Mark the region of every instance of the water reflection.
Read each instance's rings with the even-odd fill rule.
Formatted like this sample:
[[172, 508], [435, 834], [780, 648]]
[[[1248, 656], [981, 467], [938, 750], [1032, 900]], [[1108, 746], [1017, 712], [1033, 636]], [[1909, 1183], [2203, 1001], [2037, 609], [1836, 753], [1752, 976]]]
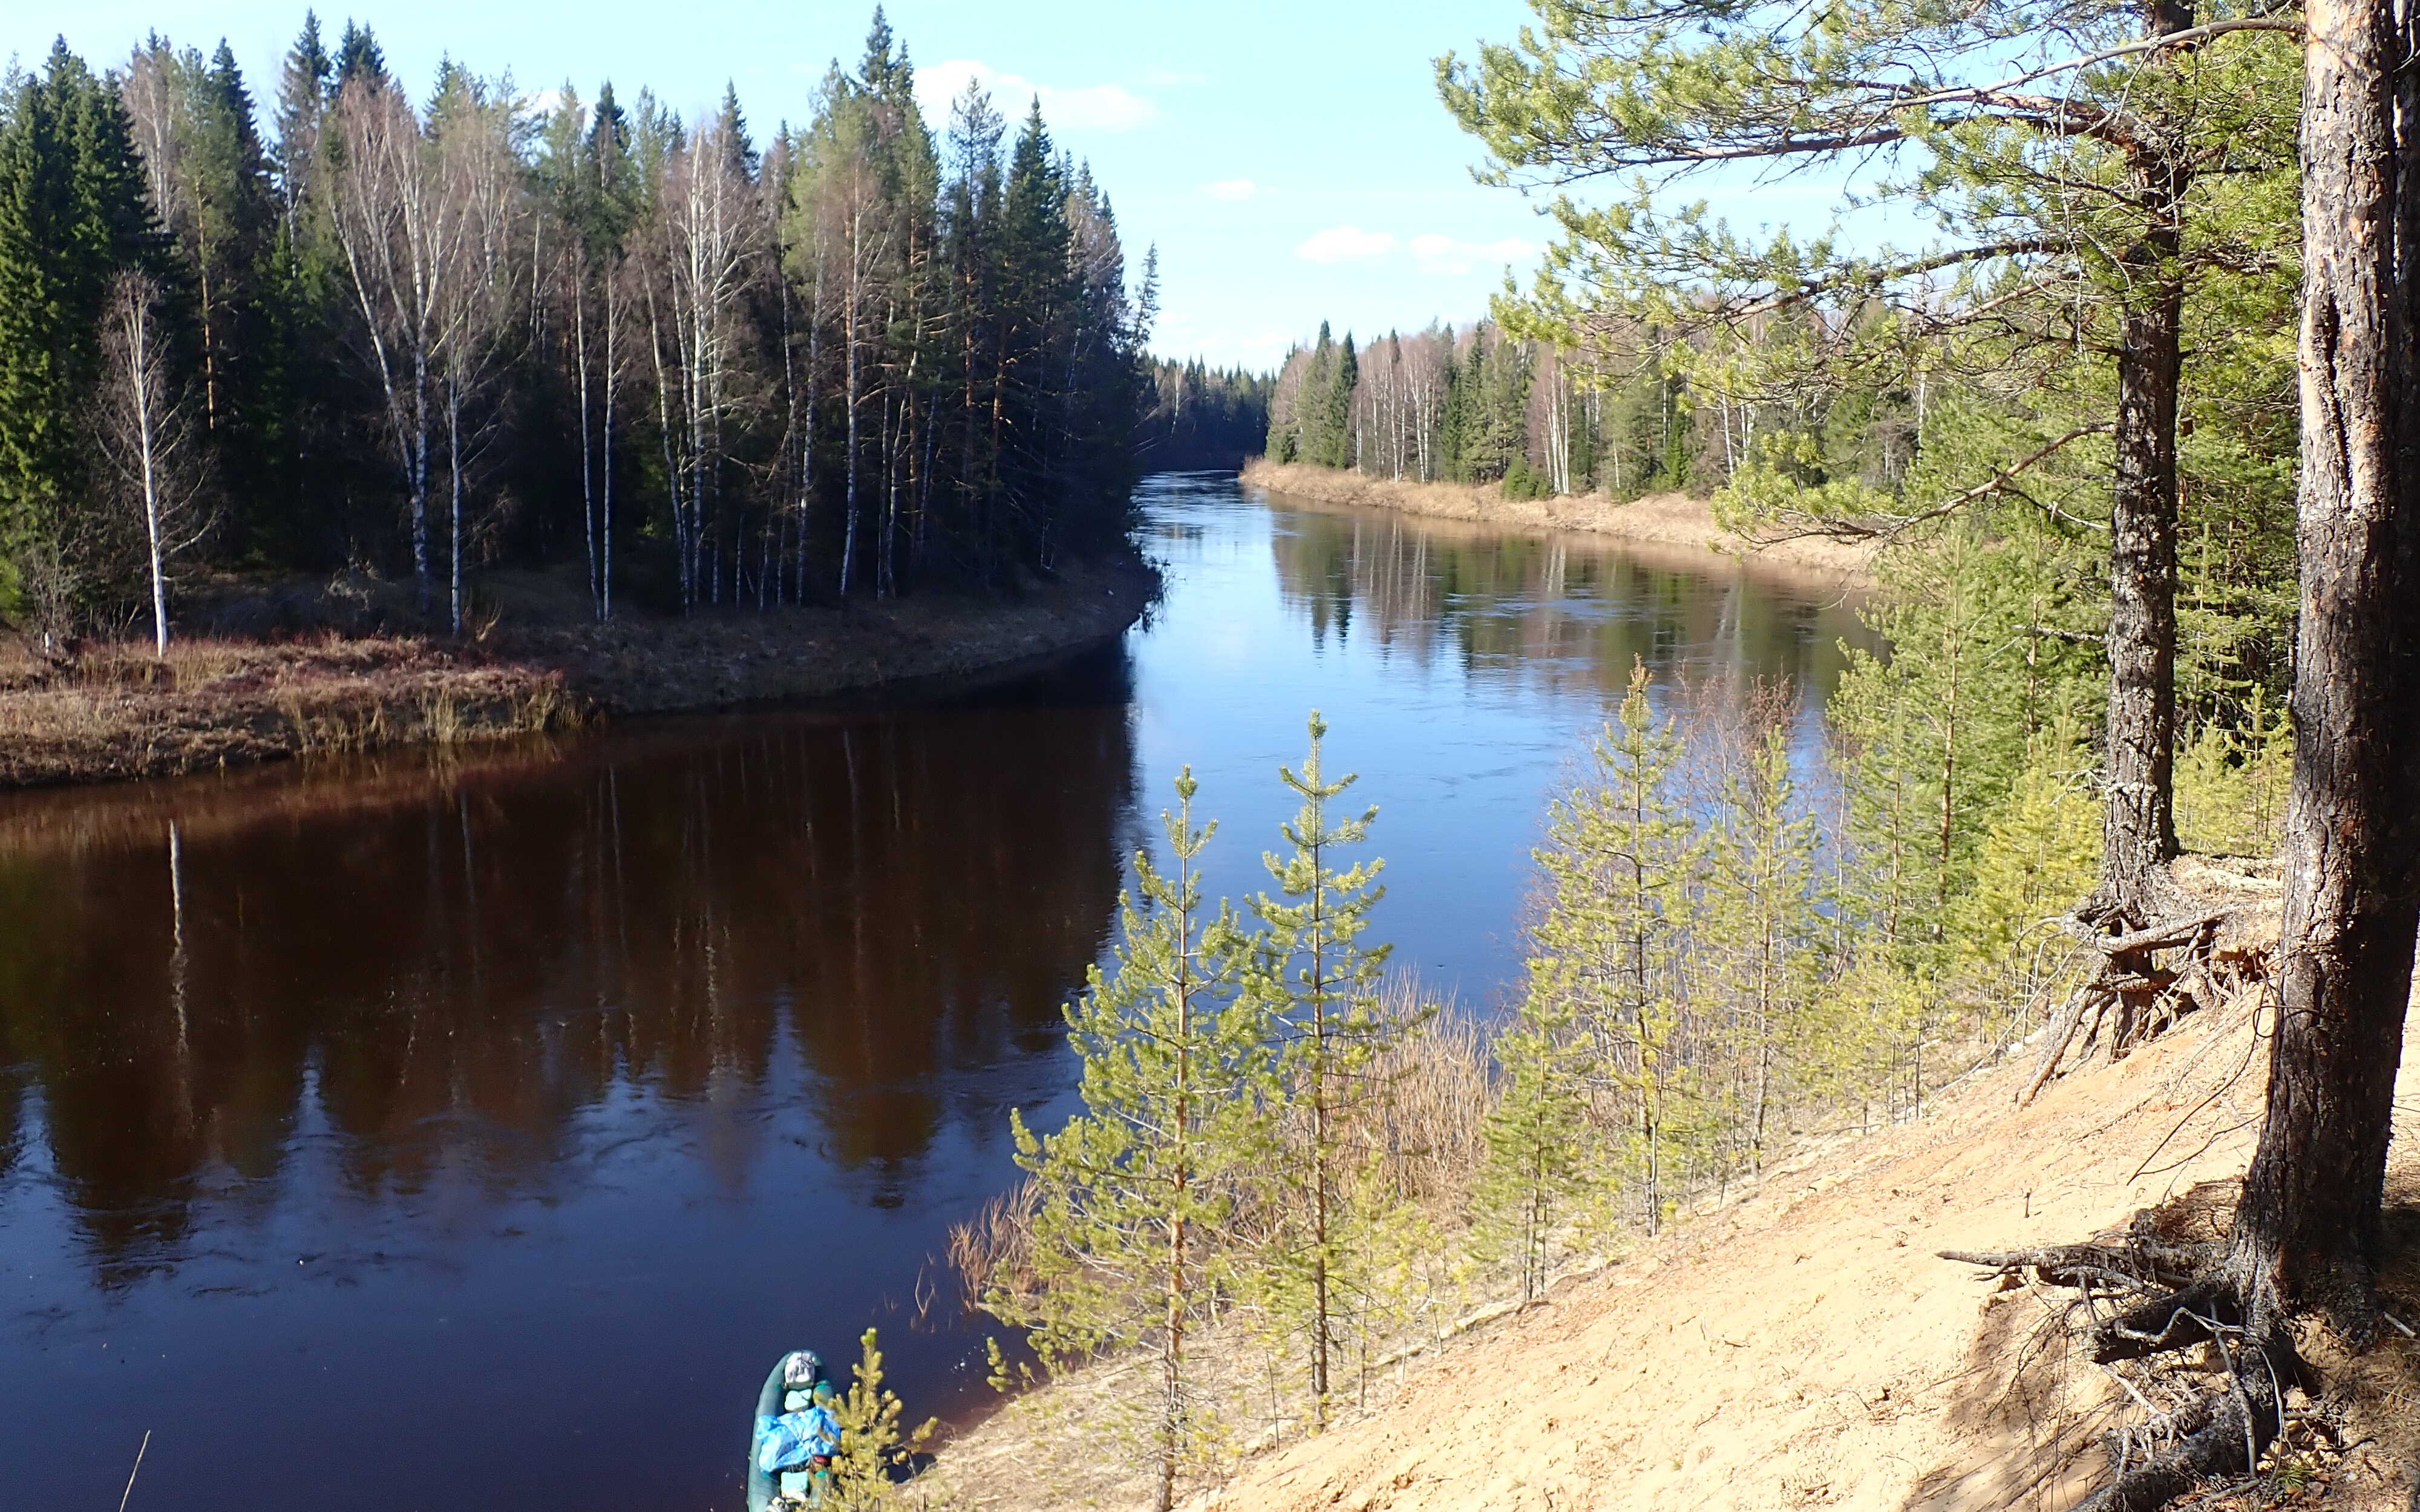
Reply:
[[[636, 1237], [600, 1215], [633, 1174], [616, 1155], [646, 1148], [693, 1163], [686, 1201], [795, 1205], [814, 1237], [751, 1272], [813, 1273], [817, 1293], [770, 1309], [796, 1314], [847, 1296], [853, 1332], [936, 1245], [931, 1203], [894, 1231], [851, 1226], [839, 1213], [901, 1209], [919, 1191], [996, 1187], [1006, 1107], [1056, 1087], [1060, 1006], [1101, 950], [1129, 835], [1133, 774], [1125, 657], [1114, 654], [1009, 702], [892, 719], [784, 717], [659, 723], [572, 749], [360, 763], [219, 782], [11, 798], [0, 810], [0, 1258], [50, 1311], [78, 1307], [67, 1260], [146, 1313], [197, 1283], [292, 1287], [269, 1266], [299, 1203], [314, 1245], [338, 1249], [353, 1229], [398, 1230], [426, 1261], [429, 1230], [484, 1230], [505, 1211], [599, 1212], [549, 1247], [566, 1287], [634, 1264], [670, 1275], [728, 1263], [680, 1232]], [[429, 1268], [354, 1253], [340, 1284], [372, 1287], [401, 1306], [481, 1312], [450, 1273], [481, 1261], [458, 1249]], [[538, 1292], [497, 1296], [489, 1348], [576, 1357], [582, 1322]], [[0, 1448], [0, 1482], [90, 1500], [39, 1436], [19, 1431]], [[0, 1352], [0, 1396], [37, 1400], [44, 1319], [22, 1313]], [[718, 1483], [730, 1413], [702, 1444], [644, 1443], [690, 1489]], [[693, 1365], [684, 1340], [649, 1340], [646, 1369]], [[407, 1419], [432, 1405], [372, 1386], [367, 1397]], [[240, 1451], [223, 1504], [255, 1506]]]
[[1288, 608], [1307, 620], [1315, 644], [1361, 637], [1424, 666], [1446, 657], [1466, 672], [1513, 673], [1556, 692], [1620, 695], [1637, 656], [1667, 683], [1677, 673], [1771, 678], [1828, 689], [1839, 670], [1838, 640], [1857, 630], [1841, 610], [1841, 594], [1820, 580], [1777, 574], [1700, 551], [1625, 544], [1577, 534], [1509, 534], [1460, 521], [1419, 518], [1387, 511], [1313, 507], [1274, 495], [1281, 512], [1271, 552]]

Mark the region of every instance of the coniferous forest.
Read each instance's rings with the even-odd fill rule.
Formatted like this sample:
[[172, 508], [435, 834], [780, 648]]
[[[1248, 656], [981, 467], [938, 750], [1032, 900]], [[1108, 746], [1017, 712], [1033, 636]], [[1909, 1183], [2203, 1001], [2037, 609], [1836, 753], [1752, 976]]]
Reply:
[[1262, 449], [1267, 431], [1273, 377], [1239, 369], [1213, 370], [1198, 359], [1183, 362], [1161, 359], [1153, 363], [1154, 398], [1140, 448], [1145, 470], [1233, 470]]
[[268, 88], [243, 77], [224, 43], [212, 54], [153, 34], [128, 59], [87, 62], [60, 45], [0, 89], [0, 614], [40, 639], [168, 625], [170, 582], [191, 564], [323, 572], [352, 563], [409, 582], [426, 622], [458, 628], [480, 569], [502, 563], [579, 572], [594, 615], [901, 594], [931, 583], [987, 588], [1121, 543], [1153, 374], [1140, 357], [1155, 301], [1151, 259], [1129, 270], [1106, 191], [1053, 143], [1037, 106], [1014, 124], [971, 86], [937, 123], [919, 111], [908, 52], [877, 11], [861, 60], [824, 74], [808, 121], [752, 124], [735, 92], [705, 115], [610, 82], [543, 97], [448, 61], [424, 88], [389, 69], [370, 27], [349, 22], [332, 39], [310, 14]]

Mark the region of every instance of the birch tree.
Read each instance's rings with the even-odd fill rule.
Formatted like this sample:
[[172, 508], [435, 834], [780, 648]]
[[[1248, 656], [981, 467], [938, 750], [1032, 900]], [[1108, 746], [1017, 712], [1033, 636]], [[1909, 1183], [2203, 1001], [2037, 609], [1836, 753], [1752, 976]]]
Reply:
[[380, 396], [382, 416], [405, 498], [416, 600], [425, 614], [431, 604], [430, 447], [438, 421], [437, 369], [447, 327], [449, 286], [465, 254], [465, 199], [448, 193], [436, 154], [401, 88], [382, 74], [363, 71], [342, 84], [324, 130], [328, 222], [358, 320], [349, 324], [353, 348]]
[[476, 466], [496, 424], [485, 402], [511, 356], [505, 346], [520, 295], [520, 226], [528, 214], [516, 143], [518, 108], [508, 84], [491, 85], [449, 64], [431, 104], [430, 147], [437, 160], [442, 217], [459, 239], [456, 258], [439, 287], [439, 315], [434, 352], [443, 416], [447, 474], [449, 626], [458, 636], [464, 627], [467, 491], [474, 486]]
[[169, 639], [168, 585], [173, 561], [199, 541], [210, 523], [203, 505], [208, 461], [193, 419], [189, 389], [177, 366], [160, 290], [149, 277], [136, 270], [120, 273], [110, 285], [101, 337], [104, 368], [96, 434], [122, 505], [141, 522], [155, 656], [164, 659]]

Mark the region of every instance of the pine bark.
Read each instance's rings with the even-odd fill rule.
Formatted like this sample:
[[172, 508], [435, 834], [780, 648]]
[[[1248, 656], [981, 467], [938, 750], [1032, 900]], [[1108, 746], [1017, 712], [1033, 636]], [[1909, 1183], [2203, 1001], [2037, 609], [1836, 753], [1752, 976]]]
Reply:
[[[2183, 293], [2180, 263], [2182, 203], [2190, 177], [2158, 140], [2135, 143], [2131, 154], [2137, 199], [2149, 224], [2120, 258], [2133, 277], [2118, 320], [2117, 367], [2118, 390], [2111, 526], [2111, 615], [2106, 642], [2110, 663], [2102, 863], [2099, 891], [2086, 914], [2121, 933], [2147, 926], [2159, 910], [2155, 893], [2160, 867], [2178, 854], [2172, 810], [2173, 752], [2176, 734], [2175, 665], [2178, 505], [2177, 440]], [[2163, 36], [2193, 24], [2189, 8], [2157, 0], [2147, 8], [2147, 32]]]
[[2359, 1338], [2375, 1319], [2374, 1276], [2381, 1251], [2382, 1184], [2420, 904], [2420, 609], [2411, 598], [2420, 580], [2420, 18], [2393, 0], [2313, 0], [2308, 6], [2303, 112], [2304, 299], [2299, 344], [2303, 472], [2298, 532], [2302, 593], [2293, 705], [2297, 732], [2279, 999], [2264, 1123], [2235, 1221], [2230, 1260], [2234, 1283], [2253, 1308], [2320, 1309]]

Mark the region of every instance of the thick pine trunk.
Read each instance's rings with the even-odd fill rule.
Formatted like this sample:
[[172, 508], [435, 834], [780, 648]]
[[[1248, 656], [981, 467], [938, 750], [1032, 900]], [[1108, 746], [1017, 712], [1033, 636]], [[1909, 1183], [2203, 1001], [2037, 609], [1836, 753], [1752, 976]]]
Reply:
[[2302, 595], [2296, 651], [2294, 791], [2289, 810], [2282, 978], [2264, 1122], [2234, 1226], [2231, 1278], [2255, 1310], [2320, 1308], [2359, 1337], [2376, 1317], [2372, 1286], [2382, 1240], [2381, 1201], [2420, 902], [2420, 809], [2412, 799], [2420, 773], [2420, 609], [2411, 598], [2420, 580], [2420, 23], [2388, 0], [2311, 0], [2302, 122], [2304, 296], [2300, 342], [2303, 474], [2298, 531]]
[[[2116, 479], [2113, 490], [2110, 619], [2106, 641], [2110, 663], [2101, 917], [2119, 932], [2148, 926], [2156, 911], [2151, 895], [2159, 867], [2178, 853], [2172, 815], [2172, 768], [2176, 721], [2175, 689], [2177, 531], [2176, 434], [2181, 290], [2169, 282], [2121, 317]], [[2173, 257], [2176, 239], [2162, 234], [2151, 255]]]
[[[2111, 615], [2105, 642], [2110, 662], [2102, 858], [2099, 890], [2085, 914], [2118, 933], [2147, 926], [2160, 910], [2155, 894], [2162, 866], [2178, 853], [2172, 805], [2173, 753], [2176, 734], [2175, 680], [2178, 504], [2177, 441], [2183, 289], [2180, 266], [2181, 208], [2190, 178], [2157, 140], [2136, 146], [2133, 165], [2137, 202], [2149, 224], [2121, 258], [2132, 277], [2119, 319], [2117, 363], [2118, 390], [2112, 505]], [[2190, 8], [2156, 0], [2147, 8], [2146, 32], [2160, 36], [2193, 24]], [[2120, 964], [2140, 976], [2140, 962]]]

